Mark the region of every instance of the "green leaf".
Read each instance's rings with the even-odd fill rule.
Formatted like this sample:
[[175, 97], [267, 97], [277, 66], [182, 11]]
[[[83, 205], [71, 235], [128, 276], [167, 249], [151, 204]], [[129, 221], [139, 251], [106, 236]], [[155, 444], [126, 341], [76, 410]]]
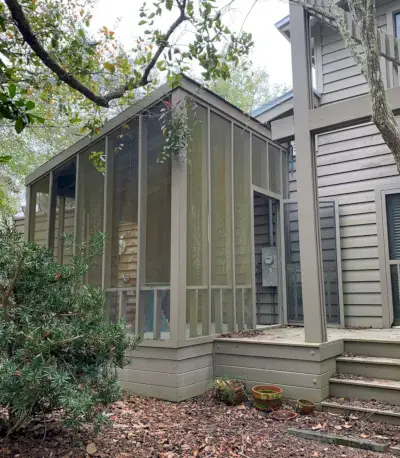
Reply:
[[17, 89], [16, 85], [12, 83], [13, 84], [10, 84], [8, 88], [9, 94], [11, 98], [15, 98], [14, 97], [16, 94]]
[[147, 21], [146, 20], [142, 20], [137, 24], [140, 26], [146, 24]]
[[35, 107], [35, 103], [32, 101], [27, 101], [26, 104], [26, 110], [31, 110]]
[[78, 34], [84, 41], [86, 37], [85, 36], [84, 30], [83, 29], [79, 29], [78, 32]]
[[11, 161], [12, 157], [11, 155], [2, 155], [4, 156], [0, 156], [0, 164], [5, 163], [7, 163]]
[[103, 64], [104, 68], [111, 73], [115, 73], [115, 68], [114, 64], [107, 62]]
[[26, 126], [22, 118], [23, 117], [18, 117], [15, 123], [15, 129], [18, 134], [22, 132]]
[[172, 10], [173, 4], [173, 0], [166, 0], [166, 8], [170, 11]]

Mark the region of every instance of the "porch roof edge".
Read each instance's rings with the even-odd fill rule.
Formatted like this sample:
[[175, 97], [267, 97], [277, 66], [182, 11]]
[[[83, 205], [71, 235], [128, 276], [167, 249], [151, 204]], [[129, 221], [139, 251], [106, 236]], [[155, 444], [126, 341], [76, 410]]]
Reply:
[[[230, 112], [226, 112], [230, 117], [256, 131], [273, 143], [271, 132], [264, 124], [250, 114], [247, 114], [236, 106], [201, 84], [184, 74], [178, 87], [172, 88], [169, 83], [165, 83], [145, 97], [139, 100], [131, 106], [113, 118], [106, 122], [101, 129], [99, 134], [91, 138], [87, 136], [83, 138], [47, 161], [36, 169], [25, 178], [25, 185], [29, 185], [70, 159], [84, 149], [97, 142], [120, 125], [126, 122], [134, 117], [142, 111], [154, 104], [159, 100], [180, 88], [204, 102], [222, 111], [223, 106], [230, 108]], [[213, 102], [219, 100], [220, 104]]]

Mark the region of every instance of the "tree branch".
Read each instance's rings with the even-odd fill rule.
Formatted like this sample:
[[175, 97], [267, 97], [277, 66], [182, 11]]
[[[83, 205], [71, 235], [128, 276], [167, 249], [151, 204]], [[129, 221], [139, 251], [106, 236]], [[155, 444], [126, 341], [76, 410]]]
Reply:
[[[121, 86], [113, 91], [103, 95], [97, 95], [90, 89], [68, 72], [55, 60], [51, 56], [44, 48], [35, 34], [32, 29], [30, 23], [18, 1], [19, 0], [5, 0], [14, 21], [25, 42], [39, 58], [45, 66], [58, 76], [59, 79], [72, 88], [79, 92], [85, 97], [97, 105], [105, 108], [109, 107], [109, 102], [115, 99], [121, 98], [130, 87], [128, 83]], [[162, 41], [151, 60], [146, 67], [142, 77], [138, 83], [134, 85], [131, 89], [135, 89], [147, 85], [149, 82], [148, 78], [151, 71], [153, 69], [162, 53], [168, 45], [168, 40], [181, 23], [189, 19], [185, 14], [186, 0], [183, 0], [177, 4], [181, 12], [179, 16], [170, 27], [164, 36]]]

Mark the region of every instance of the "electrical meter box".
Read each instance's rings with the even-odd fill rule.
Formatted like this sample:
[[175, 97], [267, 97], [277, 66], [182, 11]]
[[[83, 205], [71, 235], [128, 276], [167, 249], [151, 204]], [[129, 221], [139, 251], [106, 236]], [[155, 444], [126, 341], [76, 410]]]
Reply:
[[277, 247], [273, 246], [267, 247], [262, 247], [262, 283], [263, 287], [274, 287], [278, 286], [278, 256]]

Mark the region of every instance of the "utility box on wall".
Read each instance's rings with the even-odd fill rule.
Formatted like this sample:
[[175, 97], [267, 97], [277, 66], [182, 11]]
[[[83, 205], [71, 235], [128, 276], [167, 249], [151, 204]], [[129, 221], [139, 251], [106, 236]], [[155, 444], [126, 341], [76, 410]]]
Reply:
[[263, 287], [278, 287], [278, 267], [277, 246], [270, 246], [268, 247], [262, 247], [262, 283]]

